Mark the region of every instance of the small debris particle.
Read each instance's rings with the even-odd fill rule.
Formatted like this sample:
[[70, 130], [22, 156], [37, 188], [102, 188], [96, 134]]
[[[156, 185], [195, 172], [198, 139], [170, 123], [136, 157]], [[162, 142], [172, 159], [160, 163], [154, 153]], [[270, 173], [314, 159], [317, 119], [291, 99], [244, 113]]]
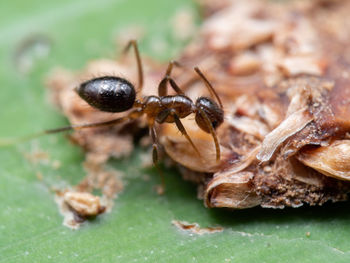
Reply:
[[95, 216], [105, 211], [105, 207], [101, 206], [100, 199], [99, 197], [86, 192], [67, 192], [63, 194], [63, 198], [67, 205], [73, 210], [80, 216], [84, 217], [91, 216]]
[[306, 237], [310, 237], [311, 235], [311, 233], [310, 232], [306, 232]]
[[[121, 181], [122, 173], [116, 170], [107, 170], [104, 164], [106, 160], [103, 158], [98, 158], [98, 155], [88, 154], [85, 162], [84, 163], [84, 167], [88, 174], [76, 185], [69, 189], [61, 190], [53, 189], [56, 193], [55, 200], [64, 218], [63, 225], [73, 229], [79, 229], [80, 225], [86, 220], [94, 217], [102, 213], [106, 213], [110, 212], [114, 204], [114, 200], [123, 189], [123, 182]], [[101, 191], [101, 196], [96, 196], [91, 193], [95, 190]]]
[[215, 227], [210, 227], [202, 228], [196, 223], [189, 223], [185, 221], [173, 220], [172, 219], [172, 224], [182, 231], [190, 232], [192, 234], [196, 234], [200, 235], [207, 234], [211, 234], [221, 232], [225, 229], [224, 228], [219, 226]]
[[102, 213], [105, 212], [106, 208], [105, 206], [101, 204], [100, 198], [89, 193], [83, 192], [78, 192], [67, 190], [64, 192], [57, 191], [55, 197], [55, 201], [58, 205], [61, 214], [64, 216], [63, 225], [68, 227], [72, 229], [79, 229], [80, 225], [88, 218], [90, 218]]

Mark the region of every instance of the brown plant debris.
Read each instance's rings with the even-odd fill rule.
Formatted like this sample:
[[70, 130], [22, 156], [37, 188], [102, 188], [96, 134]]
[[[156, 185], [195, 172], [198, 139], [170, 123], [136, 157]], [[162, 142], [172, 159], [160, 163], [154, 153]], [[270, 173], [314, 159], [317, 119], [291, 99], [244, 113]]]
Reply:
[[[63, 225], [73, 229], [78, 229], [86, 219], [91, 219], [105, 212], [110, 212], [114, 206], [114, 201], [119, 193], [123, 190], [124, 186], [121, 179], [122, 173], [115, 170], [107, 169], [105, 165], [105, 158], [99, 158], [92, 153], [88, 153], [84, 165], [85, 170], [87, 173], [85, 177], [75, 186], [70, 189], [62, 190], [56, 190], [55, 200], [64, 218]], [[101, 195], [99, 196], [92, 194], [96, 190], [100, 191]]]
[[196, 223], [189, 223], [185, 221], [174, 220], [173, 219], [171, 223], [179, 229], [183, 231], [188, 232], [194, 234], [200, 235], [207, 234], [211, 234], [221, 232], [225, 229], [224, 228], [219, 226], [215, 227], [210, 227], [202, 228]]
[[[87, 175], [82, 179], [80, 183], [72, 188], [61, 191], [56, 190], [55, 200], [59, 207], [60, 211], [64, 218], [63, 225], [73, 229], [78, 229], [85, 220], [93, 218], [105, 212], [110, 212], [114, 204], [114, 200], [123, 189], [123, 184], [121, 178], [121, 173], [115, 170], [107, 170], [103, 164], [92, 161], [89, 161], [89, 154], [87, 160], [84, 164], [85, 170], [87, 171]], [[95, 190], [99, 190], [102, 196], [98, 196], [91, 193]]]
[[83, 222], [87, 219], [92, 218], [106, 211], [106, 207], [102, 203], [99, 197], [86, 192], [79, 192], [68, 190], [63, 192], [57, 191], [56, 192], [55, 200], [59, 207], [60, 212], [64, 218], [63, 225], [68, 227], [72, 229], [78, 229]]
[[[216, 163], [214, 143], [210, 135], [198, 128], [192, 115], [182, 121], [189, 135], [201, 154], [200, 158], [174, 124], [163, 124], [158, 127], [159, 140], [169, 157], [176, 162], [185, 178], [199, 184], [200, 196], [208, 207], [225, 207], [242, 209], [257, 206], [279, 208], [287, 206], [298, 207], [304, 204], [321, 205], [328, 201], [345, 201], [350, 190], [349, 171], [350, 155], [348, 155], [350, 127], [350, 36], [346, 30], [350, 25], [348, 17], [350, 1], [290, 1], [284, 2], [252, 0], [248, 1], [229, 0], [221, 1], [200, 0], [205, 19], [196, 38], [187, 46], [177, 60], [184, 66], [173, 70], [172, 77], [194, 102], [199, 96], [211, 96], [192, 68], [197, 65], [212, 84], [222, 100], [225, 113], [225, 122], [216, 130], [221, 150], [221, 161]], [[54, 73], [48, 82], [53, 100], [73, 124], [110, 120], [120, 115], [100, 112], [91, 108], [74, 93], [72, 88], [90, 77], [104, 75], [120, 75], [130, 80], [137, 79], [134, 61], [124, 59], [119, 62], [108, 60], [93, 61], [81, 72], [76, 74], [61, 70]], [[94, 159], [103, 164], [111, 157], [128, 156], [133, 148], [133, 138], [139, 130], [147, 126], [143, 118], [111, 127], [86, 130], [74, 133], [70, 138], [95, 158], [89, 158], [86, 165]], [[145, 87], [140, 97], [157, 94], [157, 86], [167, 66], [160, 66], [149, 60], [142, 60], [145, 67]]]
[[[217, 129], [222, 155], [220, 164], [216, 163], [213, 156], [215, 152], [211, 138], [196, 127], [191, 119], [187, 120], [186, 126], [195, 143], [200, 149], [204, 162], [196, 158], [191, 148], [172, 125], [162, 126], [162, 142], [166, 151], [173, 160], [192, 170], [190, 178], [186, 169], [181, 170], [187, 179], [200, 183], [205, 203], [209, 207], [249, 208], [259, 205], [264, 207], [281, 208], [287, 206], [298, 207], [305, 203], [312, 205], [321, 205], [327, 201], [345, 201], [350, 190], [349, 175], [348, 136], [350, 127], [348, 119], [350, 108], [350, 57], [346, 55], [349, 51], [350, 35], [343, 30], [349, 23], [346, 10], [350, 9], [350, 1], [291, 1], [283, 4], [271, 1], [239, 1], [231, 0], [218, 3], [211, 1], [202, 1], [204, 12], [207, 16], [200, 30], [200, 34], [184, 51], [180, 60], [189, 67], [199, 66], [211, 82], [223, 101], [225, 112], [225, 122]], [[193, 81], [185, 92], [194, 96], [203, 95], [201, 83]], [[190, 73], [183, 73], [177, 77], [185, 83], [194, 75]], [[202, 175], [206, 172], [214, 173], [212, 177]]]
[[[110, 170], [105, 167], [105, 159], [99, 159], [95, 156], [88, 153], [84, 165], [87, 175], [75, 186], [70, 189], [67, 189], [62, 191], [56, 190], [55, 200], [59, 207], [61, 213], [64, 217], [63, 225], [73, 229], [78, 229], [85, 220], [93, 218], [105, 212], [110, 212], [114, 206], [114, 201], [119, 193], [123, 190], [122, 173], [115, 170]], [[101, 192], [101, 196], [94, 195], [92, 191], [97, 190]]]
[[83, 192], [65, 192], [63, 196], [64, 201], [70, 208], [72, 210], [82, 217], [86, 217], [95, 216], [105, 211], [105, 207], [101, 205], [99, 196], [95, 196], [89, 193]]

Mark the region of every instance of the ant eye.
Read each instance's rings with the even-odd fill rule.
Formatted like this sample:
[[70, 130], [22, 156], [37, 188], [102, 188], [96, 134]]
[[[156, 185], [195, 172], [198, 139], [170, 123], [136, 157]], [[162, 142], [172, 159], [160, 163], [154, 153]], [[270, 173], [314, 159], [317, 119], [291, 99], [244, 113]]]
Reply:
[[122, 112], [132, 108], [135, 101], [136, 95], [135, 90], [132, 84], [126, 80], [121, 78], [110, 76], [106, 76], [104, 77], [96, 78], [83, 83], [77, 88], [77, 92], [80, 97], [93, 107], [106, 112]]

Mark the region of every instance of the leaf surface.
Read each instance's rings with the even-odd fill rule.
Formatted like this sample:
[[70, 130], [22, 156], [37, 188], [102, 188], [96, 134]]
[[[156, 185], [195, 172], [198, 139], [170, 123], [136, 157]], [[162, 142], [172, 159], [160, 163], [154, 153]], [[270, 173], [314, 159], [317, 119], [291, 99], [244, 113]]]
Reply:
[[[127, 185], [116, 201], [112, 211], [84, 224], [77, 232], [62, 226], [62, 218], [55, 203], [51, 187], [63, 187], [75, 184], [85, 175], [81, 166], [84, 156], [82, 151], [69, 143], [61, 134], [42, 138], [10, 147], [0, 148], [0, 262], [228, 262], [350, 262], [349, 224], [350, 214], [349, 203], [328, 204], [322, 207], [304, 207], [296, 209], [272, 210], [258, 208], [241, 211], [231, 211], [205, 208], [202, 202], [196, 198], [196, 187], [182, 180], [177, 171], [165, 168], [167, 193], [163, 196], [158, 196], [153, 188], [160, 182], [156, 169], [141, 169], [140, 157], [146, 151], [138, 148], [129, 159], [114, 161], [109, 164], [125, 173]], [[12, 0], [0, 6], [0, 73], [1, 83], [0, 110], [0, 137], [17, 136], [67, 124], [66, 120], [50, 105], [44, 86], [45, 77], [55, 65], [73, 69], [81, 69], [89, 60], [102, 57], [113, 57], [115, 53], [115, 36], [129, 25], [142, 25], [146, 31], [140, 47], [144, 54], [165, 60], [175, 57], [184, 44], [172, 32], [172, 18], [177, 10], [184, 8], [190, 10], [198, 22], [198, 11], [193, 3], [185, 0], [176, 1], [108, 0], [97, 1], [67, 0], [56, 1], [22, 0]], [[14, 55], [19, 44], [32, 33], [46, 35], [52, 42], [51, 51], [47, 57], [34, 59], [32, 70], [26, 74], [20, 74], [14, 63]], [[200, 236], [181, 232], [171, 224], [172, 219], [198, 223], [203, 227], [220, 225], [224, 228], [224, 232]], [[27, 160], [25, 156], [38, 149], [46, 153], [49, 158], [36, 164]], [[52, 165], [55, 160], [62, 164], [58, 169]], [[44, 180], [38, 180], [37, 174], [43, 174]], [[144, 180], [146, 174], [151, 180]]]

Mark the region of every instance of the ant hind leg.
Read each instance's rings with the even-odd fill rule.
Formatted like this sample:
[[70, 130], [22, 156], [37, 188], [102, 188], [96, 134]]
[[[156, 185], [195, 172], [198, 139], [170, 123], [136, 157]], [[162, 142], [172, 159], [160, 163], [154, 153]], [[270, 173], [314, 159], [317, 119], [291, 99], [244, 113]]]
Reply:
[[82, 130], [82, 129], [91, 128], [104, 127], [111, 126], [122, 123], [128, 121], [136, 119], [142, 115], [143, 111], [138, 109], [138, 110], [131, 111], [128, 115], [108, 121], [93, 123], [77, 125], [72, 125], [58, 128], [54, 129], [43, 130], [43, 131], [33, 134], [25, 136], [12, 139], [0, 139], [0, 147], [10, 146], [21, 142], [26, 141], [40, 137], [44, 135], [54, 134], [64, 132]]
[[138, 92], [142, 91], [144, 78], [143, 73], [143, 69], [140, 54], [138, 48], [137, 41], [135, 40], [130, 40], [126, 46], [123, 52], [124, 54], [132, 47], [133, 47], [136, 58], [138, 74]]

